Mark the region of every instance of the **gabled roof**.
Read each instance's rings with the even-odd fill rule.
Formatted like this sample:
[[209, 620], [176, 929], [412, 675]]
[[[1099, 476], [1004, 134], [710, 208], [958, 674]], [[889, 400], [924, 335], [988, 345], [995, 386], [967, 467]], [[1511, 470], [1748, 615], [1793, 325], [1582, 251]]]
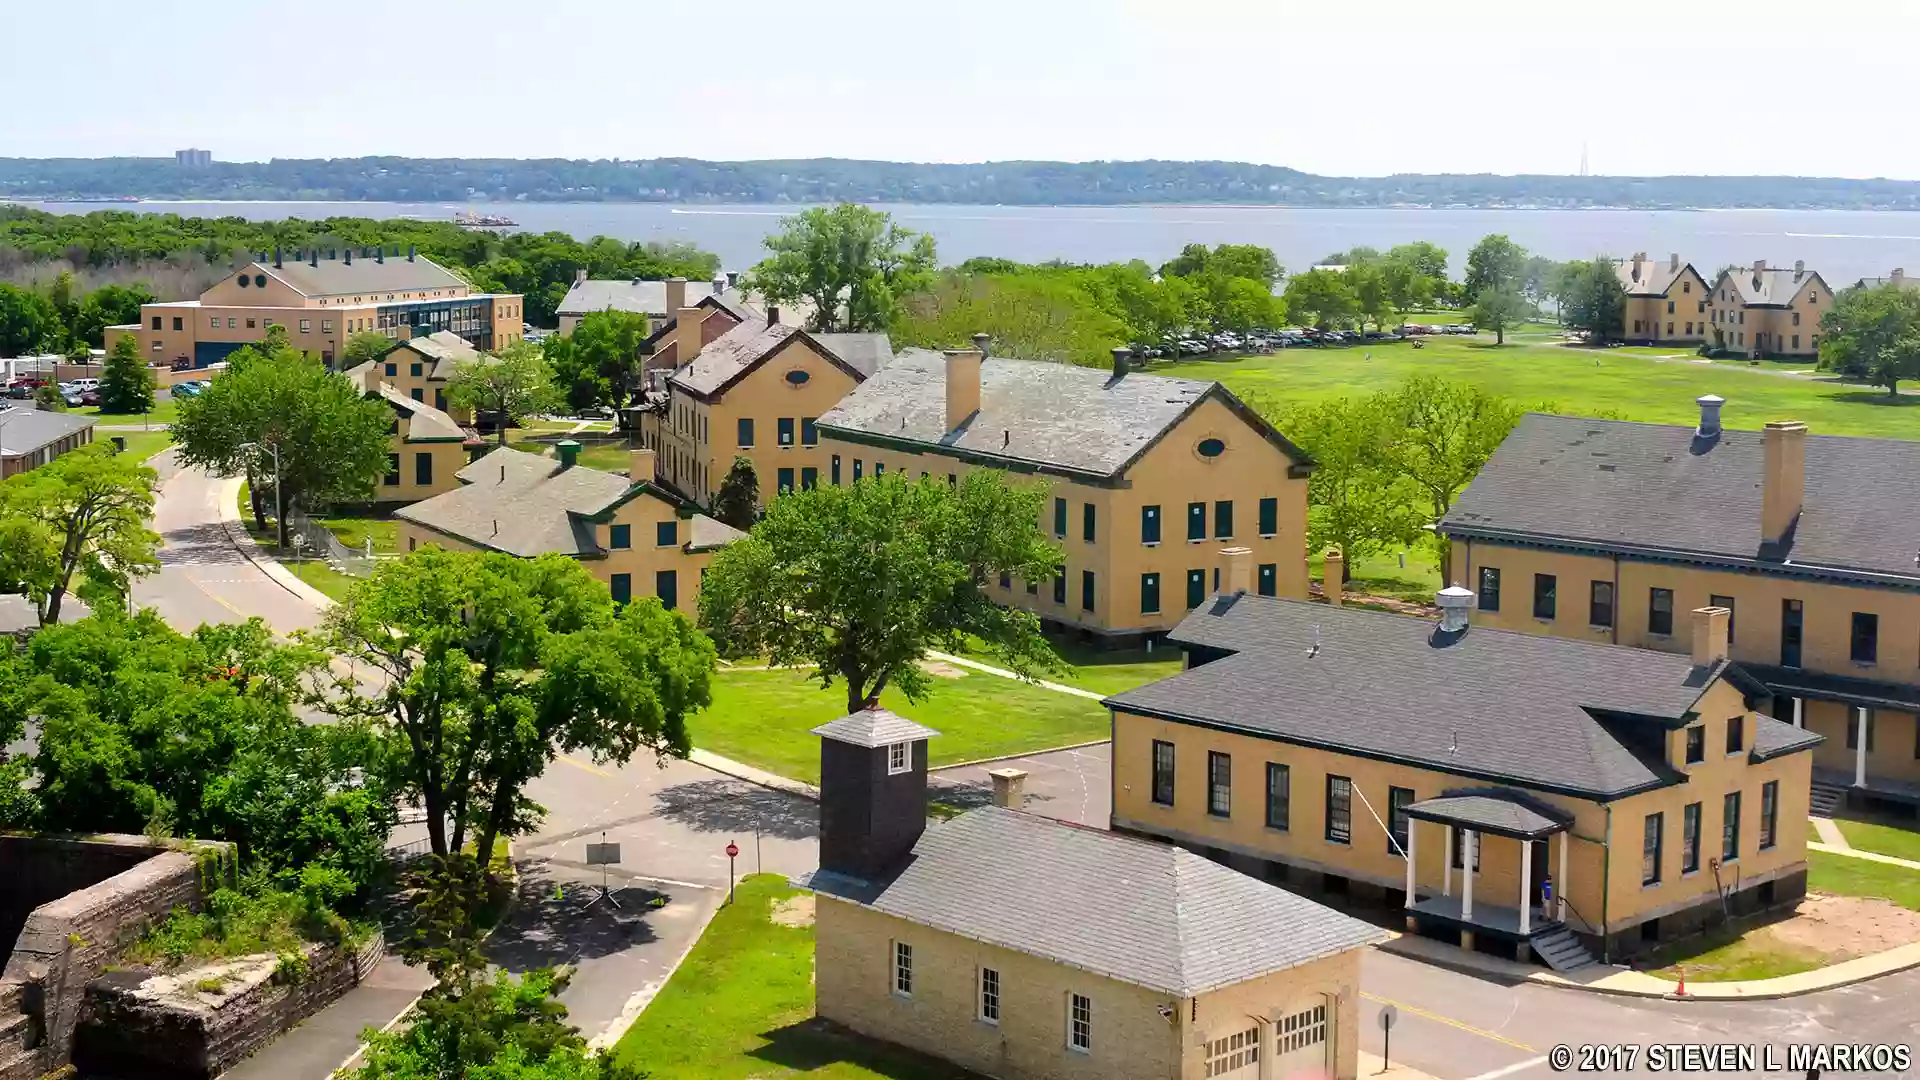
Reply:
[[1641, 258], [1638, 268], [1638, 278], [1634, 277], [1636, 268], [1633, 259], [1613, 259], [1613, 267], [1620, 282], [1630, 296], [1655, 297], [1665, 296], [1672, 286], [1692, 268], [1690, 263], [1682, 262], [1675, 266], [1672, 260], [1654, 260]]
[[1769, 268], [1756, 272], [1750, 268], [1725, 271], [1713, 287], [1717, 291], [1725, 285], [1731, 285], [1736, 291], [1737, 300], [1748, 306], [1786, 307], [1810, 279], [1819, 279], [1823, 290], [1830, 295], [1832, 291], [1816, 271], [1799, 271], [1789, 268]]
[[840, 718], [812, 729], [810, 734], [867, 748], [928, 739], [940, 735], [937, 731], [885, 709], [875, 706]]
[[1653, 555], [1695, 556], [1782, 571], [1853, 574], [1920, 585], [1920, 442], [1817, 435], [1806, 436], [1803, 508], [1783, 559], [1760, 559], [1764, 435], [1756, 431], [1723, 430], [1716, 438], [1700, 438], [1690, 427], [1532, 414], [1525, 415], [1441, 522], [1439, 530], [1451, 536], [1554, 543], [1610, 552], [1632, 550]]
[[623, 500], [633, 486], [626, 477], [580, 466], [564, 469], [557, 460], [502, 447], [460, 469], [457, 475], [463, 486], [394, 511], [396, 516], [489, 549], [529, 558], [552, 551], [574, 556], [597, 556], [603, 553], [582, 522]]
[[891, 362], [894, 356], [889, 336], [884, 333], [810, 333], [808, 338], [828, 353], [862, 375], [869, 377]]
[[998, 946], [1175, 997], [1189, 997], [1386, 940], [1385, 931], [1182, 849], [997, 807], [982, 807], [926, 829], [905, 867], [891, 880], [873, 887], [816, 874], [815, 887], [922, 926]]
[[1537, 839], [1568, 828], [1573, 822], [1573, 816], [1558, 808], [1510, 788], [1452, 790], [1435, 797], [1410, 804], [1405, 808], [1410, 816], [1528, 840]]
[[[1659, 733], [1686, 720], [1703, 694], [1732, 669], [1726, 662], [1698, 669], [1688, 656], [1477, 627], [1446, 634], [1430, 621], [1359, 609], [1245, 595], [1222, 595], [1194, 610], [1168, 636], [1174, 643], [1228, 652], [1226, 657], [1106, 699], [1109, 707], [1544, 791], [1605, 800], [1681, 780], [1661, 755]], [[1762, 729], [1780, 722], [1756, 715]]]
[[460, 362], [484, 355], [470, 343], [453, 332], [441, 330], [427, 335], [396, 343], [396, 350], [412, 351], [436, 362], [428, 377], [438, 381], [444, 381], [451, 377], [453, 368]]
[[447, 413], [426, 403], [414, 400], [388, 383], [380, 381], [367, 393], [381, 398], [409, 418], [408, 442], [465, 441], [467, 434]]
[[1218, 383], [1133, 373], [1118, 377], [1108, 370], [1047, 362], [988, 357], [981, 364], [980, 406], [976, 415], [956, 429], [948, 430], [945, 406], [945, 355], [925, 349], [907, 349], [817, 420], [818, 427], [854, 441], [880, 440], [997, 463], [1107, 478], [1119, 475], [1205, 398], [1217, 398], [1242, 415], [1261, 435], [1280, 446], [1298, 466], [1311, 464], [1308, 457]]
[[80, 431], [93, 427], [97, 421], [95, 417], [35, 409], [29, 405], [17, 405], [0, 413], [0, 455], [9, 457], [29, 454]]
[[[705, 346], [693, 360], [683, 364], [669, 376], [669, 382], [704, 399], [722, 393], [761, 363], [796, 341], [805, 342], [823, 357], [843, 370], [857, 382], [868, 375], [818, 338], [789, 323], [771, 324], [754, 317], [740, 323]], [[870, 345], [854, 354], [865, 357], [874, 355], [875, 351]]]
[[251, 269], [278, 278], [306, 297], [364, 294], [379, 294], [468, 288], [464, 280], [423, 256], [388, 255], [382, 260], [358, 255], [352, 260], [320, 258], [315, 265], [285, 257], [277, 268], [269, 262], [254, 262]]
[[[558, 315], [579, 316], [605, 310], [613, 310], [670, 318], [678, 314], [666, 308], [666, 282], [659, 280], [617, 279], [590, 279], [576, 282], [571, 286], [557, 309]], [[712, 283], [703, 281], [686, 281], [685, 301], [687, 306], [695, 306], [700, 301], [713, 295]]]

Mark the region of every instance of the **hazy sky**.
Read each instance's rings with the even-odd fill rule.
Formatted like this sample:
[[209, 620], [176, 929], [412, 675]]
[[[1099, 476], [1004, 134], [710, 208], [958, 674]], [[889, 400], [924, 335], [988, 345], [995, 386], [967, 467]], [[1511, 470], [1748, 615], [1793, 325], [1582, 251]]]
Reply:
[[0, 0], [6, 48], [0, 90], [12, 106], [0, 131], [0, 156], [162, 155], [193, 144], [225, 160], [366, 155], [757, 158], [829, 156], [915, 160], [1214, 158], [1283, 164], [1322, 174], [1577, 172], [1584, 143], [1596, 174], [1746, 173], [1920, 178], [1920, 140], [1913, 139], [1910, 52], [1920, 30], [1920, 3], [1910, 0], [1744, 0], [1734, 4], [1652, 0], [924, 0], [515, 0], [340, 0], [320, 6], [262, 0]]

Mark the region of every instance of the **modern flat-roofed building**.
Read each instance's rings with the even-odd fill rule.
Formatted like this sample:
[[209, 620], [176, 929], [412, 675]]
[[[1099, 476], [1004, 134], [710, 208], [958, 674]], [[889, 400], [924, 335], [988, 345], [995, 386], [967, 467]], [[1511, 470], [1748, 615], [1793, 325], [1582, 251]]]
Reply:
[[334, 366], [351, 335], [370, 330], [400, 340], [448, 331], [480, 350], [493, 351], [523, 337], [522, 298], [516, 294], [477, 294], [461, 277], [413, 251], [371, 247], [314, 249], [291, 253], [273, 252], [239, 268], [192, 300], [143, 304], [140, 322], [106, 328], [105, 345], [110, 351], [120, 337], [133, 336], [150, 363], [195, 370], [223, 361], [238, 347], [263, 340], [272, 326], [284, 326], [290, 344]]
[[94, 441], [95, 417], [39, 410], [24, 404], [0, 411], [0, 480], [46, 464], [62, 454]]

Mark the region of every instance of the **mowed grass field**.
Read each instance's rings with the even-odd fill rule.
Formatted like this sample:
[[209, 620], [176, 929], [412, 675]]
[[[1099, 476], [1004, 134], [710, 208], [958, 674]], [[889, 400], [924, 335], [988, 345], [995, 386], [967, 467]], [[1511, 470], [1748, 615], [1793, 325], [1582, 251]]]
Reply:
[[1430, 374], [1471, 383], [1530, 407], [1552, 402], [1558, 412], [1577, 416], [1607, 411], [1629, 420], [1690, 424], [1697, 420], [1696, 398], [1709, 392], [1727, 399], [1722, 418], [1728, 427], [1757, 430], [1771, 420], [1794, 419], [1806, 422], [1814, 433], [1920, 439], [1920, 394], [1891, 397], [1878, 388], [1786, 374], [1790, 367], [1702, 363], [1688, 350], [1565, 347], [1534, 339], [1494, 346], [1489, 335], [1471, 338], [1431, 336], [1419, 350], [1406, 342], [1323, 349], [1287, 349], [1256, 357], [1185, 360], [1152, 368], [1156, 374], [1220, 380], [1236, 392], [1285, 405], [1386, 389], [1415, 374]]

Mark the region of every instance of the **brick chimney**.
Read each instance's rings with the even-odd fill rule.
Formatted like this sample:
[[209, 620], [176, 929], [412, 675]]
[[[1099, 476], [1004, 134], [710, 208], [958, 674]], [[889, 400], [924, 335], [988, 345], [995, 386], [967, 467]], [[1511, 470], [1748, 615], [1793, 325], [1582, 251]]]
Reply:
[[697, 357], [703, 345], [702, 325], [707, 312], [703, 308], [682, 306], [675, 311], [675, 327], [672, 339], [677, 343], [677, 363], [684, 365]]
[[1729, 652], [1729, 629], [1732, 612], [1726, 607], [1702, 607], [1692, 611], [1692, 660], [1695, 666], [1706, 667], [1728, 658]]
[[644, 483], [652, 481], [656, 478], [656, 454], [653, 449], [641, 447], [631, 450], [629, 477], [631, 483]]
[[1631, 280], [1637, 283], [1642, 280], [1643, 272], [1643, 267], [1647, 261], [1647, 255], [1643, 252], [1636, 252], [1631, 261]]
[[1670, 253], [1670, 273], [1677, 273], [1680, 268], [1680, 256], [1676, 253]]
[[1323, 595], [1330, 605], [1337, 607], [1342, 605], [1343, 599], [1345, 569], [1343, 550], [1337, 546], [1327, 548], [1324, 554], [1323, 585]]
[[1251, 570], [1251, 549], [1243, 546], [1224, 548], [1220, 552], [1223, 564], [1223, 573], [1222, 578], [1225, 594], [1234, 596], [1243, 595], [1252, 591]]
[[978, 348], [962, 350], [945, 350], [945, 430], [954, 431], [979, 411], [981, 400], [981, 368], [984, 357]]
[[1804, 496], [1805, 448], [1808, 429], [1804, 423], [1796, 421], [1767, 422], [1763, 431], [1762, 526], [1761, 542], [1771, 545], [1781, 544], [1791, 532], [1802, 509]]
[[679, 277], [668, 278], [664, 283], [665, 297], [665, 314], [670, 318], [676, 317], [678, 312], [686, 306], [686, 279]]
[[1794, 266], [1794, 274], [1796, 283], [1805, 275], [1804, 260], [1796, 260]]
[[989, 775], [992, 779], [993, 789], [993, 805], [1014, 810], [1022, 810], [1025, 806], [1024, 784], [1028, 774], [1025, 770], [1009, 767], [990, 770]]

